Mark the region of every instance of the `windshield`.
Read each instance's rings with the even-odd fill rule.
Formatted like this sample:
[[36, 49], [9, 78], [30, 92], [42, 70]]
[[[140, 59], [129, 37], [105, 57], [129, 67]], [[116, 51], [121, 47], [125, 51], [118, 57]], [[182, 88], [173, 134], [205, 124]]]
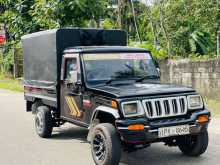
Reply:
[[137, 80], [137, 79], [150, 76], [159, 77], [158, 73], [155, 66], [151, 56], [149, 53], [99, 53], [97, 54], [85, 54], [83, 55], [84, 65], [86, 75], [86, 79], [88, 83], [95, 83], [112, 80], [128, 80], [132, 79]]

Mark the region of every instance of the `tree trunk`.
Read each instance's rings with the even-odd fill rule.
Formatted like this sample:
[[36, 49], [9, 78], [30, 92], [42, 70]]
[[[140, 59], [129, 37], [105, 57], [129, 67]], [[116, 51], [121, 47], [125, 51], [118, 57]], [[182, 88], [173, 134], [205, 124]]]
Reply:
[[154, 47], [157, 48], [158, 41], [158, 37], [156, 25], [153, 20], [152, 15], [151, 9], [150, 6], [147, 6], [147, 0], [146, 1], [146, 11], [148, 18], [150, 22], [151, 27], [153, 34], [154, 43]]
[[95, 20], [96, 24], [96, 27], [99, 28], [101, 27], [101, 23], [100, 18], [99, 18]]
[[218, 57], [220, 55], [219, 52], [219, 46], [220, 42], [219, 44], [220, 34], [220, 4], [219, 0], [217, 0], [217, 18], [216, 23], [217, 21], [216, 34], [216, 52]]
[[133, 0], [130, 0], [130, 1], [132, 12], [134, 22], [135, 28], [138, 38], [139, 42], [142, 43], [142, 42], [139, 31], [137, 24], [137, 21], [135, 12], [134, 7]]
[[220, 32], [218, 30], [217, 32], [216, 36], [217, 34], [216, 41], [216, 46], [217, 52], [217, 56], [219, 56], [219, 34]]
[[122, 17], [123, 13], [122, 15], [123, 4], [123, 1], [122, 0], [118, 0], [118, 20], [117, 20], [119, 28], [122, 29], [123, 29]]
[[165, 40], [166, 38], [167, 48], [167, 52], [168, 56], [171, 56], [171, 46], [167, 31], [164, 23], [164, 15], [163, 6], [163, 2], [160, 1], [162, 0], [158, 0], [159, 9], [160, 21], [160, 25], [162, 30], [164, 34]]

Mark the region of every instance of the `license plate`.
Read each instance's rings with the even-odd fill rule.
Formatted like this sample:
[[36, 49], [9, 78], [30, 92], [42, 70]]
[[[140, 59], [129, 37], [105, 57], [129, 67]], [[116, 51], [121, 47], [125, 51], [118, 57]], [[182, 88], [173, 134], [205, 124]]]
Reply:
[[189, 134], [189, 125], [180, 125], [182, 126], [177, 126], [167, 127], [159, 128], [158, 130], [158, 134], [159, 138], [168, 137], [172, 136], [185, 135]]

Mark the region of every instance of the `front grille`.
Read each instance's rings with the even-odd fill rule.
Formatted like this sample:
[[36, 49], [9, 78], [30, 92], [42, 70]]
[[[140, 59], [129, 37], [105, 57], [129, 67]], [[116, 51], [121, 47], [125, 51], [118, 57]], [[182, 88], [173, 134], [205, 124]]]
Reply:
[[161, 98], [153, 99], [143, 100], [143, 103], [146, 114], [148, 118], [159, 118], [176, 116], [183, 115], [187, 113], [187, 101], [185, 96], [181, 96], [179, 97], [175, 97]]

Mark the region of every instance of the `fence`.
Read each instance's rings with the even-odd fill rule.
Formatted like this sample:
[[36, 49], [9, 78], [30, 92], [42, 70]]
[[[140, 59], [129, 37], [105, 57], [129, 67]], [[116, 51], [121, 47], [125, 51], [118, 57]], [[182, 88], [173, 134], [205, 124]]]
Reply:
[[160, 62], [161, 74], [162, 83], [163, 82], [177, 84], [179, 84], [193, 87], [203, 94], [201, 95], [207, 96], [211, 98], [219, 99], [220, 101], [220, 59], [216, 59], [214, 60], [199, 61], [181, 60], [177, 61], [169, 60]]

